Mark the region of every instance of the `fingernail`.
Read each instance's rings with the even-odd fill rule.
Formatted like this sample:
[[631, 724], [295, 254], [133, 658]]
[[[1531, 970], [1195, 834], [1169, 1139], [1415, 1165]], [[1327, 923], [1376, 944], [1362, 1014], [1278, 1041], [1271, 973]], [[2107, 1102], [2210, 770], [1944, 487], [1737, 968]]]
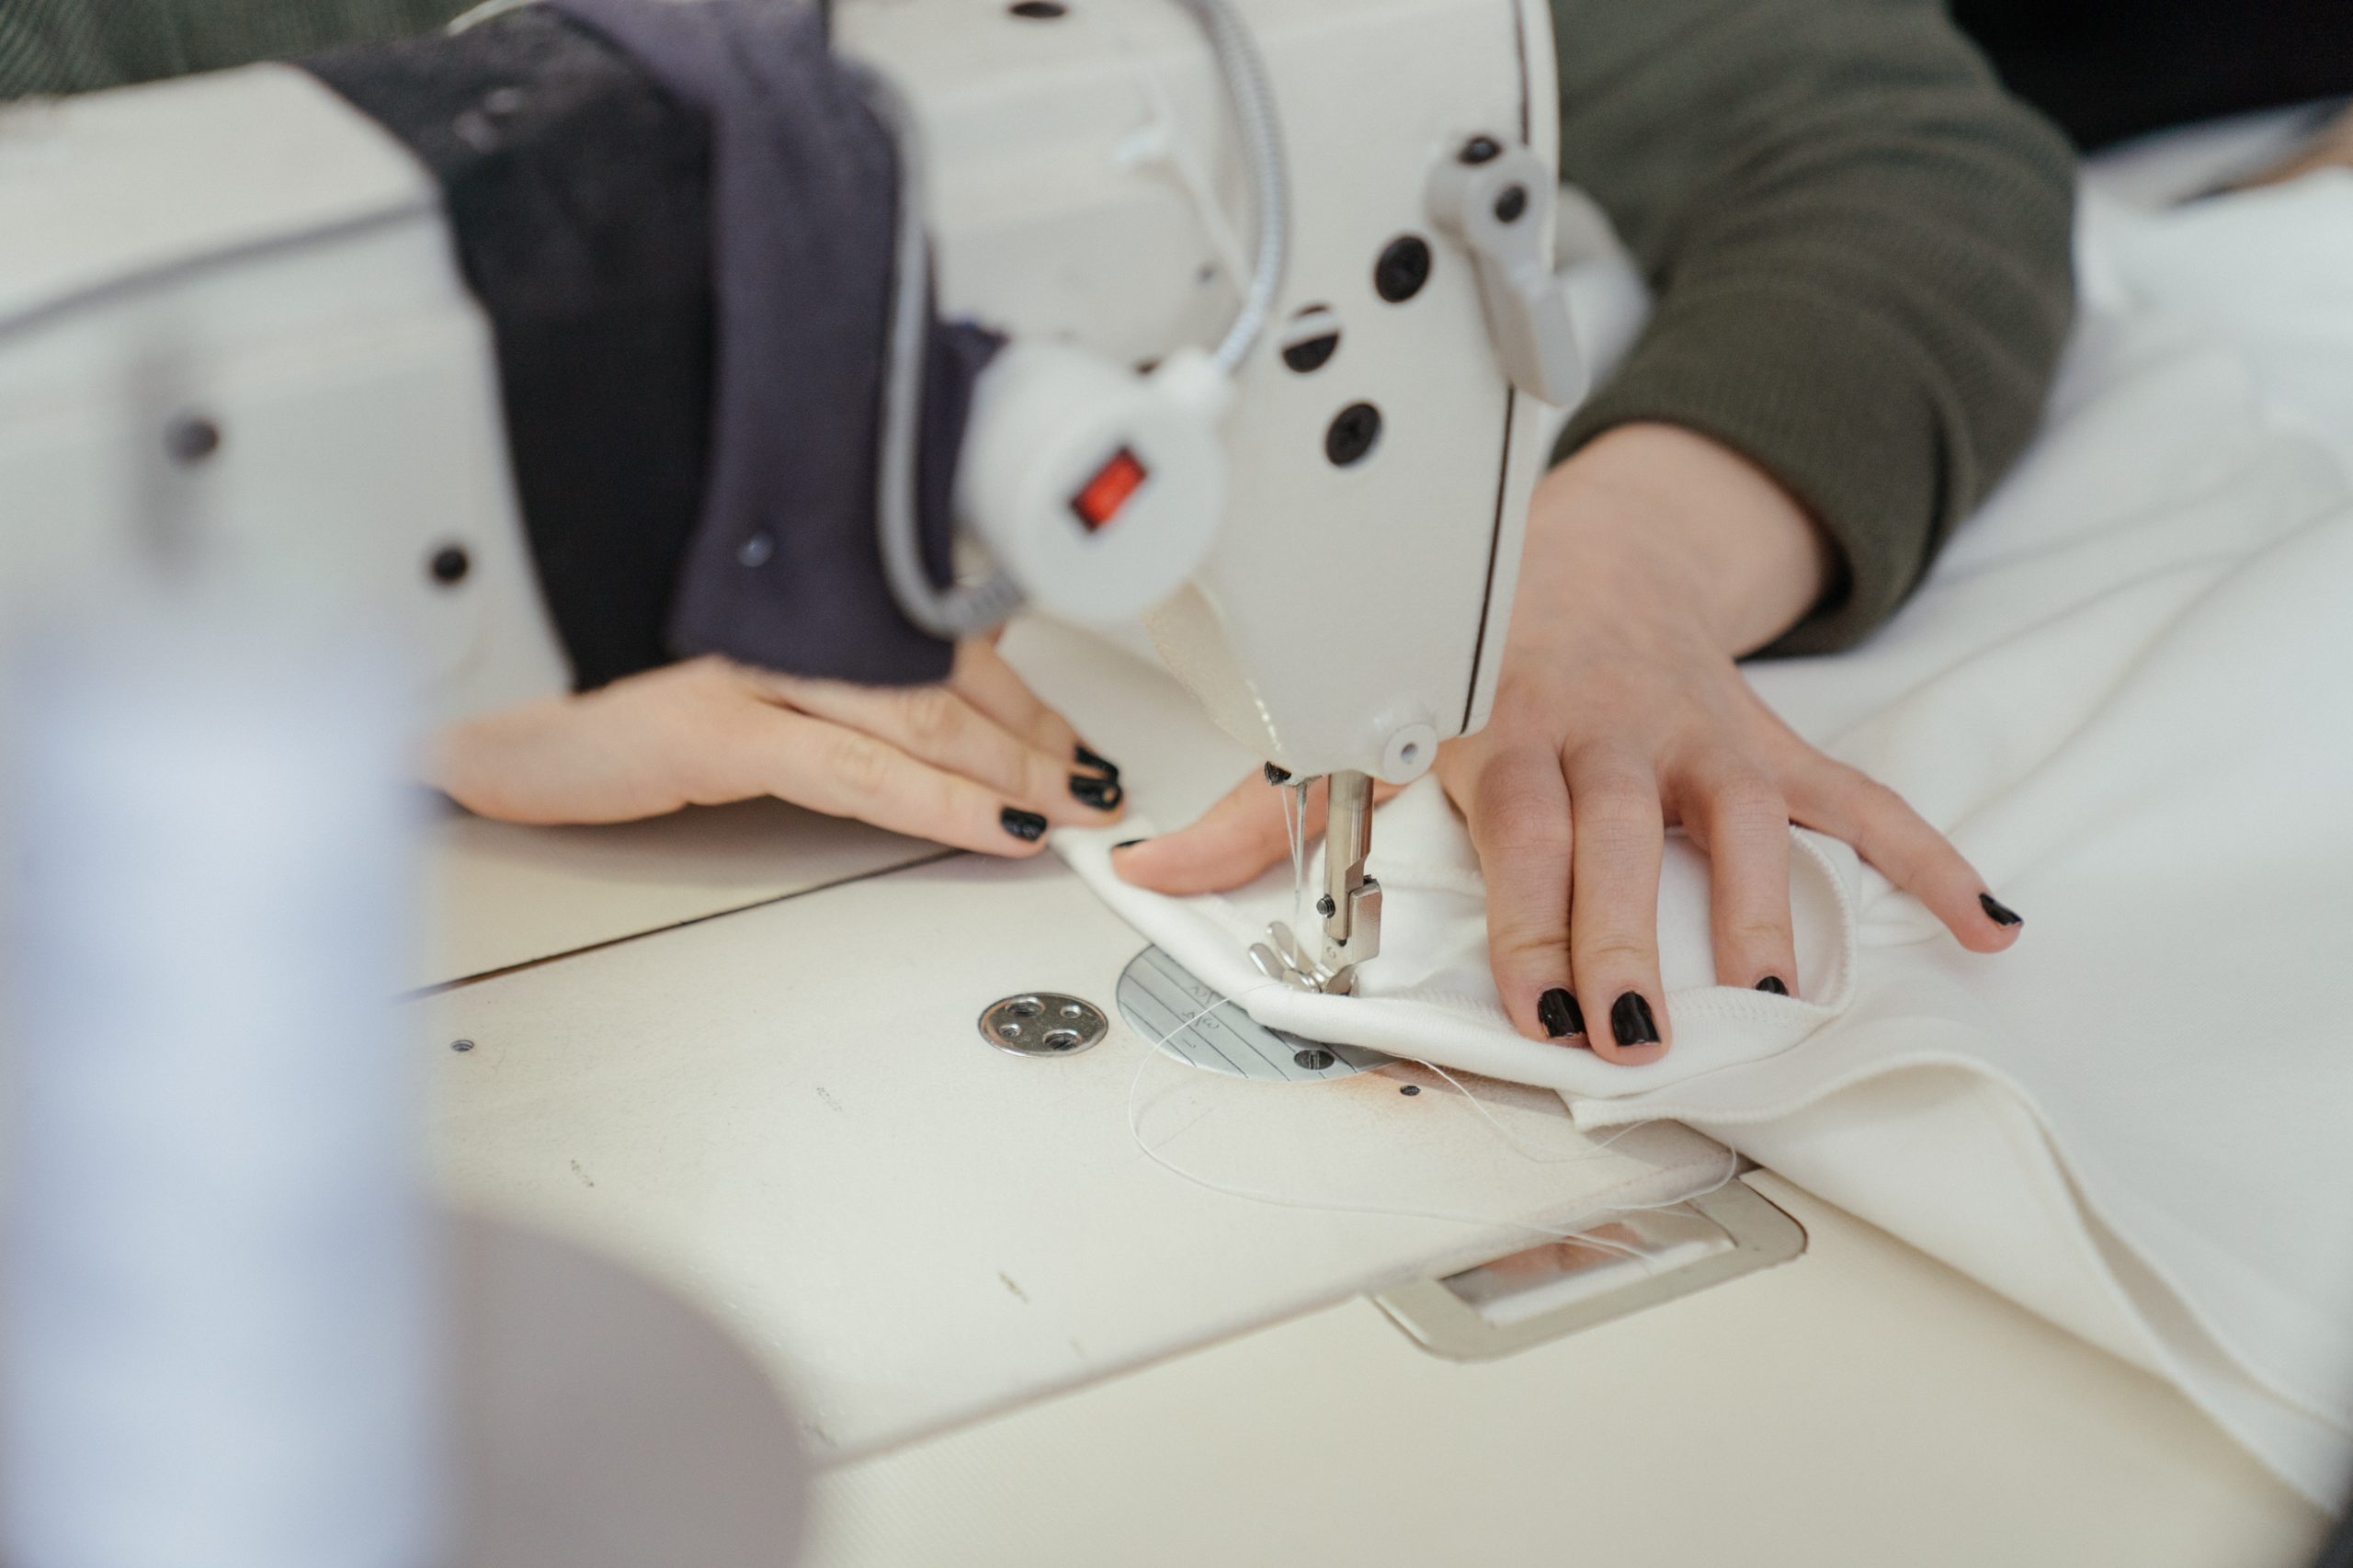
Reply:
[[1133, 838], [1115, 844], [1113, 847], [1114, 851], [1122, 850], [1135, 846], [1147, 841], [1143, 838]]
[[1076, 761], [1083, 766], [1097, 769], [1107, 778], [1116, 782], [1120, 777], [1120, 769], [1117, 765], [1091, 750], [1083, 744], [1074, 746], [1074, 756]]
[[1979, 903], [1986, 916], [1998, 926], [2005, 927], [2018, 926], [2023, 924], [2023, 917], [1987, 892], [1980, 892]]
[[1026, 842], [1036, 842], [1043, 836], [1048, 827], [1048, 821], [1042, 814], [1013, 807], [1006, 807], [1001, 812], [1000, 824], [1008, 834]]
[[1768, 974], [1756, 983], [1754, 989], [1773, 994], [1786, 996], [1790, 994], [1787, 985], [1777, 975]]
[[1095, 810], [1108, 812], [1117, 809], [1123, 800], [1123, 790], [1116, 779], [1089, 774], [1072, 774], [1069, 778], [1069, 788], [1072, 794], [1083, 803]]
[[1537, 1002], [1537, 1017], [1550, 1038], [1560, 1039], [1584, 1033], [1586, 1026], [1578, 1003], [1574, 995], [1563, 988], [1555, 987], [1545, 991]]
[[1613, 1005], [1611, 1011], [1611, 1026], [1616, 1043], [1622, 1047], [1658, 1043], [1661, 1038], [1650, 1005], [1642, 994], [1631, 991], [1620, 995]]

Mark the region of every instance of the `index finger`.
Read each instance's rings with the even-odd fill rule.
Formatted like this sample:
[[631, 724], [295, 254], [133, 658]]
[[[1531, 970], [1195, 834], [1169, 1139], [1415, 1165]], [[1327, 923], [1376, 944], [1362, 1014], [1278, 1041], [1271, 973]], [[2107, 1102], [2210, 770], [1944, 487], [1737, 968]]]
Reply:
[[[1036, 695], [990, 643], [970, 640], [959, 645], [949, 685], [969, 703], [999, 724], [1061, 762], [1086, 763], [1089, 758], [1073, 724]], [[1118, 773], [1114, 767], [1109, 776], [1116, 780]]]
[[888, 830], [985, 854], [1017, 858], [1039, 853], [1050, 824], [1043, 815], [1009, 804], [973, 779], [932, 767], [870, 734], [789, 710], [767, 707], [758, 724], [745, 726], [737, 734], [742, 772], [759, 790], [830, 815], [854, 818]]

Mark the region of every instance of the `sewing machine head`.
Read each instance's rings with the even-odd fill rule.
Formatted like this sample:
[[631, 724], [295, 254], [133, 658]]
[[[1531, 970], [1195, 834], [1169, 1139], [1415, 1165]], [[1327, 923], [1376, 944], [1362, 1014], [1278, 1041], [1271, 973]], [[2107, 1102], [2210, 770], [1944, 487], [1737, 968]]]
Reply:
[[[1547, 409], [1580, 396], [1583, 374], [1551, 264], [1555, 131], [1548, 14], [1530, 0], [1271, 0], [1241, 7], [1264, 63], [1288, 166], [1288, 258], [1266, 336], [1235, 369], [1218, 430], [1222, 513], [1191, 575], [1143, 617], [1165, 662], [1222, 729], [1287, 775], [1335, 780], [1320, 985], [1343, 991], [1377, 942], [1379, 887], [1363, 876], [1372, 778], [1405, 783], [1428, 769], [1439, 742], [1482, 725], [1492, 699]], [[911, 105], [928, 154], [928, 202], [943, 307], [1033, 338], [1077, 345], [1120, 367], [1160, 363], [1182, 346], [1216, 343], [1245, 297], [1263, 235], [1231, 232], [1256, 221], [1253, 167], [1228, 86], [1180, 6], [1082, 7], [1032, 21], [940, 0], [844, 12], [842, 47], [891, 76]], [[1077, 619], [1103, 619], [1048, 591], [1030, 597]]]

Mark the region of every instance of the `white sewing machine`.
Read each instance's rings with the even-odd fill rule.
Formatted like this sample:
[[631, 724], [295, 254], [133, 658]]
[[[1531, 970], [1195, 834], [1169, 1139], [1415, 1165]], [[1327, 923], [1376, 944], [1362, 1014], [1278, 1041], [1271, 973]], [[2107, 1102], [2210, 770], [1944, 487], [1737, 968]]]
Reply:
[[[1548, 1166], [1513, 1159], [1436, 1078], [1385, 1066], [1279, 1096], [1137, 1056], [1148, 1030], [1117, 1010], [1139, 940], [1057, 866], [987, 864], [793, 812], [744, 809], [596, 834], [446, 824], [436, 854], [445, 901], [405, 1020], [433, 1077], [440, 1182], [463, 1206], [525, 1221], [630, 1262], [715, 1313], [790, 1390], [819, 1469], [817, 1560], [848, 1562], [1446, 1561], [1582, 1545], [1627, 1561], [1983, 1561], [2031, 1540], [2073, 1562], [2197, 1549], [2191, 1523], [2290, 1542], [2306, 1524], [2168, 1396], [1769, 1176], [1648, 1214], [1722, 1180], [1724, 1152], [1673, 1126], [1589, 1149], [1545, 1096], [1482, 1086], [1508, 1135], [1563, 1152]], [[250, 601], [301, 597], [323, 620], [395, 624], [444, 715], [555, 687], [562, 668], [532, 589], [503, 461], [487, 332], [453, 267], [431, 181], [379, 131], [299, 73], [265, 68], [0, 117], [0, 490], [13, 517], [0, 571], [8, 607], [96, 595], [181, 547], [143, 528], [162, 506]], [[1221, 426], [1226, 506], [1210, 554], [1150, 619], [1162, 655], [1209, 723], [1120, 656], [1025, 622], [1007, 645], [1057, 701], [1142, 689], [1122, 762], [1164, 768], [1200, 797], [1261, 762], [1336, 781], [1324, 983], [1339, 989], [1377, 942], [1378, 889], [1365, 878], [1370, 778], [1407, 779], [1486, 712], [1547, 412], [1530, 389], [1573, 397], [1574, 367], [1499, 327], [1549, 311], [1552, 81], [1547, 6], [1533, 0], [1256, 0], [1245, 5], [1289, 148], [1290, 254], [1265, 343], [1240, 369]], [[1246, 293], [1254, 206], [1224, 85], [1191, 20], [1161, 0], [847, 5], [840, 45], [898, 85], [922, 133], [944, 306], [1128, 367], [1214, 342]], [[1493, 1225], [1257, 1207], [1183, 1184], [1134, 1153], [1125, 1118], [1140, 1083], [1144, 1111], [1196, 1166], [1256, 1185], [1382, 1180]], [[990, 1001], [1042, 991], [1095, 999], [1120, 1050], [1037, 1061], [990, 1049], [972, 1024]], [[1574, 1231], [1619, 1212], [1610, 1250], [1526, 1246], [1529, 1226]], [[1938, 1471], [2005, 1488], [2009, 1510], [1978, 1510]], [[1654, 1313], [1666, 1299], [1777, 1262], [1756, 1280]], [[1984, 1432], [2016, 1462], [1981, 1464]]]
[[[1323, 983], [1336, 990], [1377, 948], [1378, 888], [1364, 880], [1370, 778], [1404, 783], [1427, 770], [1439, 740], [1479, 726], [1491, 699], [1545, 410], [1582, 393], [1581, 369], [1552, 267], [1554, 116], [1541, 5], [1256, 7], [1279, 119], [1244, 148], [1232, 105], [1256, 100], [1233, 62], [1222, 79], [1191, 18], [1172, 3], [1011, 13], [946, 3], [851, 10], [844, 34], [910, 105], [909, 165], [922, 167], [944, 309], [1010, 332], [1015, 345], [983, 383], [961, 471], [966, 529], [1048, 608], [1148, 616], [1167, 662], [1228, 735], [1297, 777], [1334, 776], [1337, 830]], [[481, 317], [455, 272], [431, 182], [377, 129], [299, 72], [267, 68], [10, 114], [4, 140], [8, 251], [0, 252], [0, 485], [47, 521], [40, 552], [11, 551], [0, 572], [52, 595], [62, 574], [117, 574], [147, 485], [178, 485], [242, 563], [400, 613], [446, 713], [557, 685], [559, 669], [528, 584], [498, 436], [494, 373]], [[1191, 391], [1194, 434], [1153, 395], [1180, 365], [1231, 385]], [[1108, 513], [1082, 515], [1090, 475], [1143, 458]], [[1230, 376], [1199, 367], [1245, 301], [1252, 318]], [[430, 570], [452, 548], [472, 564], [460, 582]], [[1452, 22], [1475, 29], [1476, 47], [1439, 47]], [[1242, 249], [1266, 207], [1275, 244]]]

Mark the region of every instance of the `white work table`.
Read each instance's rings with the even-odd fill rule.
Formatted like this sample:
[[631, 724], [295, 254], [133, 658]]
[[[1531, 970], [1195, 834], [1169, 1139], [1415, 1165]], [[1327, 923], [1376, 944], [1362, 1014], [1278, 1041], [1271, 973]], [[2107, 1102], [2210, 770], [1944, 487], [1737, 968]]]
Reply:
[[[1495, 1362], [1464, 1365], [1429, 1356], [1360, 1296], [1369, 1288], [1511, 1248], [1506, 1231], [1272, 1210], [1189, 1186], [1136, 1153], [1120, 1115], [1142, 1046], [1131, 1028], [1068, 1062], [992, 1052], [972, 1026], [979, 1003], [1049, 984], [1109, 1003], [1109, 977], [1142, 944], [1054, 861], [996, 866], [774, 807], [676, 818], [606, 837], [453, 822], [440, 835], [441, 885], [476, 906], [443, 922], [445, 983], [409, 1006], [431, 1080], [440, 1179], [460, 1205], [546, 1226], [633, 1264], [700, 1304], [744, 1340], [792, 1397], [821, 1472], [810, 1562], [824, 1564], [1432, 1562], [1530, 1556], [1632, 1562], [2302, 1564], [2323, 1522], [2169, 1390], [1763, 1172], [1747, 1178], [1806, 1227], [1798, 1259]], [[1322, 1096], [1307, 1134], [1332, 1156], [1398, 1134], [1406, 1158], [1489, 1160], [1496, 1145], [1441, 1086], [1404, 1100], [1391, 1077], [1272, 1092]], [[1660, 1128], [1648, 1144], [1545, 1176], [1569, 1183], [1688, 1168], [1713, 1145]], [[1190, 1159], [1238, 1170], [1279, 1123], [1234, 1119]], [[1487, 1202], [1542, 1210], [1527, 1171], [1502, 1161], [1466, 1178]], [[1572, 1137], [1540, 1100], [1496, 1092], [1496, 1112], [1529, 1136]], [[1184, 1091], [1173, 1064], [1146, 1083]]]
[[1367, 1301], [1347, 1302], [1190, 1357], [820, 1478], [811, 1562], [831, 1568], [952, 1562], [965, 1568], [1056, 1565], [1589, 1563], [1817, 1568], [2093, 1568], [2108, 1564], [2304, 1568], [2319, 1548], [2323, 1520], [2165, 1386], [2034, 1318], [1902, 1244], [1769, 1176], [1748, 1178], [1807, 1228], [1802, 1258], [1494, 1363], [1464, 1365], [1425, 1355]]

